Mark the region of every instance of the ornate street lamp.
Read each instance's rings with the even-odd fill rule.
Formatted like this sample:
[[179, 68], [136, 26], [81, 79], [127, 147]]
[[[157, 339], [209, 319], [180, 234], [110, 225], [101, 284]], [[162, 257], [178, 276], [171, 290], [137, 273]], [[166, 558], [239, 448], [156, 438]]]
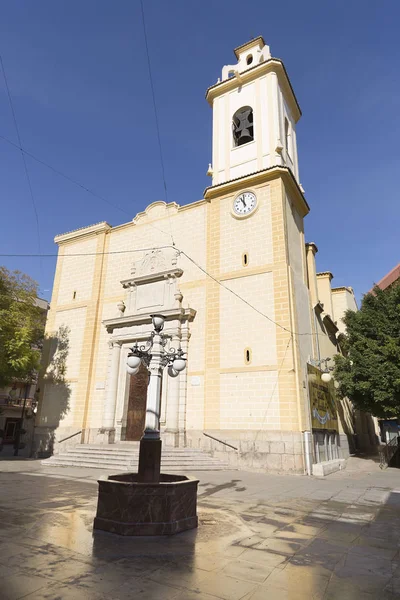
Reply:
[[328, 367], [328, 363], [332, 359], [329, 357], [326, 358], [317, 360], [312, 359], [309, 361], [312, 365], [317, 367], [322, 371], [321, 380], [326, 383], [328, 383], [332, 380], [332, 376], [330, 372], [334, 370], [334, 367]]
[[188, 476], [160, 473], [161, 457], [161, 443], [159, 427], [161, 384], [162, 371], [167, 366], [170, 377], [175, 377], [186, 368], [186, 359], [181, 348], [166, 350], [168, 336], [162, 334], [165, 318], [162, 314], [151, 315], [154, 330], [148, 342], [142, 345], [134, 344], [127, 358], [127, 371], [131, 374], [137, 373], [141, 365], [145, 366], [150, 374], [147, 395], [145, 430], [140, 442], [138, 473], [126, 473], [110, 476], [99, 481], [99, 496], [94, 528], [123, 535], [172, 535], [198, 526], [197, 509], [197, 492], [198, 480]]
[[163, 368], [168, 367], [168, 376], [175, 377], [186, 368], [186, 359], [182, 348], [165, 350], [168, 339], [169, 338], [161, 333], [164, 327], [165, 316], [158, 314], [151, 315], [154, 330], [151, 334], [151, 339], [145, 344], [139, 346], [136, 342], [128, 355], [126, 368], [129, 375], [135, 375], [139, 370], [142, 363], [147, 368], [150, 374], [147, 396], [145, 427], [143, 436], [140, 442], [139, 461], [139, 480], [147, 482], [158, 482], [160, 474], [161, 452], [161, 443], [159, 426], [161, 399], [161, 385]]

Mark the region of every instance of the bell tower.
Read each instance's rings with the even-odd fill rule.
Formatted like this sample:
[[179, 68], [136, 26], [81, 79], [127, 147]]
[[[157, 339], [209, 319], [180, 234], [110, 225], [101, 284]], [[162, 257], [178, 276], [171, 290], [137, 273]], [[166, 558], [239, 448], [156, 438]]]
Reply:
[[237, 64], [223, 66], [221, 79], [207, 90], [206, 97], [213, 110], [213, 130], [212, 163], [209, 173], [212, 177], [212, 186], [274, 166], [284, 166], [289, 168], [298, 182], [298, 168], [296, 134], [296, 124], [302, 115], [282, 61], [271, 56], [270, 49], [260, 36], [234, 49]]
[[281, 434], [301, 443], [301, 432], [307, 429], [308, 400], [304, 374], [307, 357], [312, 354], [303, 221], [309, 210], [303, 191], [299, 183], [296, 136], [296, 128], [301, 112], [282, 61], [273, 57], [261, 36], [235, 49], [236, 64], [223, 66], [221, 79], [207, 90], [206, 98], [213, 110], [212, 164], [209, 171], [213, 181], [203, 194], [207, 203], [207, 272], [213, 275], [205, 281], [206, 332], [213, 345], [205, 351], [204, 376], [204, 428], [216, 431], [217, 438], [245, 428], [256, 431], [263, 429], [263, 440], [288, 439]]

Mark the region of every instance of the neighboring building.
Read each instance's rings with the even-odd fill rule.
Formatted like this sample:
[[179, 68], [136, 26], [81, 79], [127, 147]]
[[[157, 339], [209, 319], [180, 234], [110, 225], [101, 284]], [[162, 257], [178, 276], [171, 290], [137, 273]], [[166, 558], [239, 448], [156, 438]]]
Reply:
[[[346, 310], [358, 311], [358, 307], [353, 288], [344, 286], [332, 288], [331, 283], [333, 276], [331, 272], [316, 273], [315, 256], [318, 251], [316, 244], [310, 243], [306, 245], [312, 320], [315, 344], [313, 350], [313, 357], [310, 362], [313, 363], [325, 358], [329, 357], [328, 366], [334, 366], [333, 356], [341, 351], [340, 344], [341, 336], [347, 332], [343, 319]], [[361, 451], [367, 453], [375, 452], [379, 443], [379, 430], [377, 420], [370, 415], [354, 409], [351, 402], [346, 399], [337, 404], [339, 413], [338, 428], [343, 446], [348, 441], [351, 452]], [[326, 445], [325, 428], [321, 427], [323, 431], [315, 432], [314, 439], [315, 445]]]
[[[330, 274], [316, 274], [313, 244], [305, 246], [303, 221], [309, 210], [299, 179], [296, 128], [301, 112], [282, 61], [273, 57], [260, 36], [234, 50], [238, 63], [222, 69], [222, 79], [207, 90], [206, 97], [213, 111], [212, 182], [201, 200], [181, 207], [174, 203], [154, 202], [127, 223], [112, 228], [106, 221], [55, 237], [59, 251], [47, 331], [54, 341], [46, 351], [57, 357], [57, 333], [62, 326], [69, 328], [69, 353], [67, 359], [67, 383], [60, 388], [44, 378], [37, 420], [37, 441], [42, 452], [53, 446], [55, 451], [70, 443], [103, 443], [140, 440], [144, 422], [146, 391], [146, 371], [130, 378], [125, 367], [129, 347], [150, 337], [152, 312], [161, 312], [167, 317], [164, 332], [170, 337], [172, 347], [180, 343], [188, 357], [188, 369], [175, 379], [163, 377], [161, 423], [163, 440], [170, 445], [200, 447], [218, 453], [228, 447], [203, 436], [205, 432], [240, 449], [225, 456], [246, 467], [303, 472], [305, 461], [303, 432], [312, 428], [308, 386], [308, 363], [334, 354], [339, 326], [335, 323], [334, 305], [351, 303], [352, 292], [330, 292]], [[335, 425], [329, 432], [329, 458], [349, 456], [347, 438]], [[171, 232], [176, 245], [171, 246]]]
[[[23, 408], [25, 403], [25, 410], [23, 428], [26, 432], [20, 439], [22, 447], [19, 453], [22, 456], [29, 456], [32, 448], [33, 436], [34, 415], [37, 403], [37, 387], [36, 383], [28, 383], [16, 381], [4, 388], [0, 388], [0, 431], [4, 433], [0, 438], [2, 447], [1, 454], [3, 456], [13, 454], [17, 431], [21, 421]], [[49, 306], [48, 301], [38, 298], [36, 298], [36, 305], [47, 313]]]
[[383, 290], [386, 289], [391, 286], [400, 281], [400, 263], [395, 267], [376, 284], [377, 286]]

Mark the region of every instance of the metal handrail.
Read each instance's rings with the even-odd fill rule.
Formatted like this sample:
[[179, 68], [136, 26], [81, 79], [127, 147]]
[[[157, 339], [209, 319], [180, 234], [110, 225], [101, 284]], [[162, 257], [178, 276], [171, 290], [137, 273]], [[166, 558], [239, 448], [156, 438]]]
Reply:
[[379, 465], [381, 469], [386, 469], [389, 465], [391, 460], [395, 454], [399, 447], [398, 444], [398, 438], [394, 436], [384, 447], [379, 450], [380, 463]]
[[226, 442], [212, 436], [204, 432], [203, 431], [203, 435], [207, 437], [225, 445], [237, 451], [239, 449], [234, 446]]
[[76, 433], [66, 437], [61, 440], [57, 440], [57, 443], [61, 443], [78, 435], [82, 433], [82, 430], [78, 431], [80, 432], [76, 432]]

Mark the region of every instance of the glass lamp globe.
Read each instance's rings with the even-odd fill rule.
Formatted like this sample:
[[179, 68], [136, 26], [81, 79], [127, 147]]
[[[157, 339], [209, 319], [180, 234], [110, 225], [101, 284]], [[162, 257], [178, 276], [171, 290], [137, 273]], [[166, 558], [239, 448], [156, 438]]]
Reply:
[[135, 369], [139, 367], [141, 362], [141, 360], [140, 356], [138, 356], [132, 353], [128, 355], [127, 362], [128, 367]]
[[165, 316], [164, 316], [160, 314], [152, 314], [154, 315], [150, 315], [152, 319], [153, 326], [156, 332], [158, 332], [162, 331], [164, 326]]
[[321, 376], [321, 380], [326, 383], [329, 383], [331, 381], [332, 377], [330, 373], [328, 372], [323, 372]]
[[140, 368], [140, 364], [138, 367], [134, 368], [127, 366], [126, 369], [129, 375], [136, 375], [138, 372]]
[[179, 374], [179, 372], [175, 370], [172, 366], [171, 364], [168, 368], [168, 375], [173, 378], [178, 376]]
[[172, 367], [174, 371], [180, 372], [184, 370], [186, 366], [186, 359], [182, 358], [175, 358], [172, 364]]

